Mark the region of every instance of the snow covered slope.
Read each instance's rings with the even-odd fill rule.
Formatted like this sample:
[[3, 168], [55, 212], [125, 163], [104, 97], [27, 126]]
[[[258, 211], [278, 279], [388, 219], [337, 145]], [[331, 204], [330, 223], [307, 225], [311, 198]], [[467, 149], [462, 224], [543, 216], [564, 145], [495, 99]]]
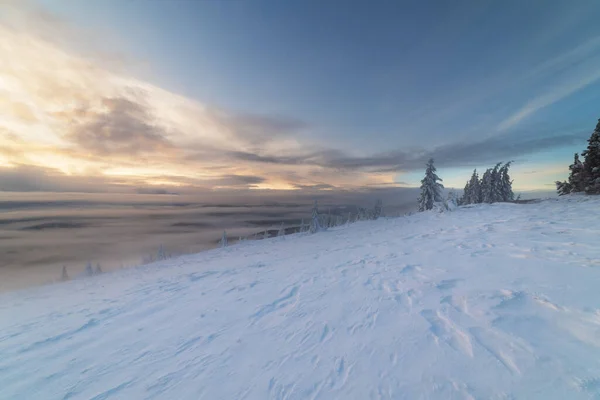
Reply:
[[600, 198], [573, 197], [526, 205], [500, 204], [462, 208], [447, 214], [424, 213], [404, 218], [366, 222], [313, 235], [293, 236], [243, 244], [149, 266], [0, 296], [0, 399], [417, 399], [421, 398], [568, 399], [600, 398]]

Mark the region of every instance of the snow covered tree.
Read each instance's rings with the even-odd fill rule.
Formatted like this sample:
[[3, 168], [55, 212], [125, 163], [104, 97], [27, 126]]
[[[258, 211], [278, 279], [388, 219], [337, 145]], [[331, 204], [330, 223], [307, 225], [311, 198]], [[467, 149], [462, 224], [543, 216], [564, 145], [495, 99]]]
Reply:
[[599, 119], [595, 129], [588, 140], [588, 145], [586, 150], [581, 153], [584, 158], [583, 171], [586, 193], [593, 194], [600, 194], [600, 119]]
[[509, 174], [509, 169], [512, 162], [507, 162], [501, 167], [499, 171], [500, 179], [500, 197], [499, 201], [509, 202], [514, 200], [514, 193], [512, 189], [512, 181]]
[[285, 231], [284, 222], [282, 222], [280, 228], [279, 228], [277, 236], [280, 237], [284, 237], [285, 235]]
[[458, 205], [463, 206], [469, 204], [469, 193], [471, 190], [471, 188], [469, 186], [469, 182], [468, 180], [466, 184], [465, 182], [465, 187], [463, 190], [463, 194], [458, 200]]
[[575, 152], [574, 157], [574, 162], [569, 167], [570, 172], [569, 174], [568, 181], [570, 189], [570, 192], [581, 192], [585, 191], [586, 184], [585, 179], [584, 165], [579, 158], [579, 154]]
[[464, 190], [463, 195], [459, 202], [461, 205], [474, 204], [481, 203], [481, 187], [479, 178], [476, 169], [475, 169], [470, 179], [466, 184]]
[[381, 199], [377, 199], [373, 210], [373, 214], [372, 216], [374, 220], [376, 220], [381, 216], [382, 212], [382, 201]]
[[492, 202], [499, 202], [503, 201], [502, 198], [502, 178], [500, 170], [501, 163], [497, 163], [492, 170], [491, 175], [491, 186], [492, 190], [491, 191]]
[[471, 188], [470, 181], [466, 181], [468, 182], [466, 183], [463, 192], [463, 196], [459, 199], [459, 203], [460, 205], [464, 205], [471, 204], [470, 202], [470, 198]]
[[299, 230], [300, 234], [301, 233], [306, 231], [305, 222], [304, 224], [304, 219], [302, 219], [301, 222]]
[[476, 169], [475, 169], [470, 180], [469, 187], [470, 187], [469, 198], [469, 204], [478, 204], [482, 202], [482, 194], [481, 183]]
[[222, 235], [222, 237], [220, 243], [221, 247], [223, 248], [228, 246], [228, 240], [227, 235], [225, 230]]
[[310, 225], [309, 230], [311, 234], [317, 233], [318, 232], [322, 230], [321, 225], [319, 219], [318, 205], [317, 200], [315, 200], [313, 210], [312, 208], [312, 213]]
[[99, 263], [97, 263], [94, 271], [94, 275], [99, 275], [103, 273], [101, 266]]
[[483, 175], [480, 182], [481, 192], [481, 201], [485, 203], [493, 203], [492, 175], [492, 169], [487, 169]]
[[352, 222], [352, 216], [350, 211], [348, 214], [348, 218], [346, 222], [346, 226], [349, 226]]
[[159, 247], [156, 258], [156, 260], [163, 260], [167, 259], [167, 257], [166, 253], [162, 244]]
[[447, 206], [445, 207], [447, 211], [452, 211], [456, 209], [458, 205], [458, 200], [456, 195], [454, 191], [450, 191], [448, 194], [445, 205]]
[[269, 233], [268, 229], [264, 231], [263, 235], [263, 239], [268, 239], [269, 237]]
[[363, 221], [367, 219], [367, 210], [363, 207], [358, 207], [357, 210], [357, 221]]
[[62, 269], [61, 277], [61, 281], [68, 281], [69, 279], [69, 275], [68, 277], [66, 266], [63, 266]]
[[84, 273], [85, 276], [92, 276], [93, 274], [93, 269], [91, 261], [90, 263], [89, 261], [86, 265]]
[[441, 194], [444, 187], [439, 181], [443, 181], [436, 175], [436, 169], [434, 165], [434, 160], [431, 159], [427, 162], [425, 176], [421, 181], [421, 194], [418, 202], [419, 204], [419, 211], [424, 211], [433, 209], [434, 203], [439, 202], [444, 202]]
[[555, 181], [557, 191], [559, 195], [560, 196], [568, 194], [572, 192], [572, 188], [569, 182], [565, 181], [561, 182], [559, 181]]

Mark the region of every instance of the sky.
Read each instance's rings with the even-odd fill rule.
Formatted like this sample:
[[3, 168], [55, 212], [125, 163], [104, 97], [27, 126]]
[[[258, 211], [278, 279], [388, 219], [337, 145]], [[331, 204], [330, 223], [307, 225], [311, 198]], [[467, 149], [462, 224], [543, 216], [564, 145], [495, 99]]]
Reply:
[[57, 0], [0, 0], [0, 175], [0, 191], [189, 193], [219, 190], [328, 190], [418, 186], [428, 158], [433, 157], [446, 186], [462, 188], [474, 168], [485, 169], [501, 161], [514, 160], [512, 172], [515, 190], [552, 190], [554, 180], [565, 178], [574, 152], [582, 150], [600, 115], [600, 28], [597, 22], [600, 4], [597, 0], [561, 1], [546, 0], [468, 1], [287, 1], [239, 0], [189, 1], [107, 0], [99, 1]]

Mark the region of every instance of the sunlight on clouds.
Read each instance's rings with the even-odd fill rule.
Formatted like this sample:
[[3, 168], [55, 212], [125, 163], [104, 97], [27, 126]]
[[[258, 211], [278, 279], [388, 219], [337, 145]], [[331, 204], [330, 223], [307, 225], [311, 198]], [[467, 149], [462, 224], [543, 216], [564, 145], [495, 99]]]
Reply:
[[[250, 188], [293, 189], [295, 185], [285, 180], [286, 172], [299, 171], [310, 172], [311, 166], [265, 165], [258, 169], [222, 155], [237, 151], [258, 151], [283, 153], [303, 150], [307, 146], [289, 135], [280, 134], [279, 130], [298, 129], [289, 122], [259, 117], [237, 115], [164, 90], [146, 82], [113, 73], [99, 67], [89, 60], [68, 52], [37, 37], [0, 24], [0, 52], [12, 55], [0, 61], [0, 106], [5, 111], [0, 120], [0, 144], [3, 149], [0, 160], [2, 166], [32, 165], [59, 171], [69, 175], [82, 175], [91, 171], [106, 178], [129, 179], [132, 184], [181, 185], [180, 178], [202, 182], [228, 175], [266, 176], [259, 184], [251, 184]], [[356, 173], [352, 185], [358, 185], [369, 180], [368, 176]], [[244, 184], [225, 180], [212, 187]], [[298, 183], [311, 181], [297, 174]]]
[[[95, 183], [81, 186], [101, 191], [103, 187], [133, 190], [144, 185], [184, 187], [202, 191], [214, 189], [306, 189], [323, 190], [344, 188], [389, 187], [403, 174], [420, 176], [414, 179], [399, 179], [418, 186], [425, 161], [433, 156], [440, 170], [456, 168], [455, 178], [449, 170], [448, 181], [462, 186], [470, 174], [465, 166], [494, 159], [506, 159], [572, 144], [576, 136], [571, 131], [547, 138], [537, 133], [523, 134], [510, 130], [532, 114], [598, 80], [600, 59], [595, 53], [600, 45], [600, 40], [593, 40], [542, 64], [522, 81], [530, 81], [557, 76], [556, 80], [497, 125], [489, 136], [481, 135], [491, 124], [477, 125], [468, 132], [478, 132], [477, 137], [446, 135], [443, 140], [424, 129], [417, 136], [423, 147], [404, 146], [387, 141], [379, 153], [366, 154], [363, 148], [353, 149], [351, 144], [338, 139], [327, 147], [327, 134], [316, 134], [326, 128], [281, 115], [260, 115], [225, 109], [174, 93], [105, 66], [101, 53], [95, 54], [93, 44], [85, 49], [87, 57], [70, 49], [69, 40], [79, 41], [79, 45], [89, 40], [76, 39], [77, 31], [51, 15], [35, 9], [32, 3], [12, 0], [10, 8], [13, 16], [0, 12], [0, 53], [10, 56], [0, 58], [0, 160], [0, 167], [17, 182], [20, 173], [31, 180], [49, 178], [44, 189], [56, 182], [69, 190], [75, 190], [87, 177]], [[534, 185], [550, 176], [537, 174], [536, 180], [518, 177], [517, 185]], [[474, 102], [464, 102], [453, 92], [452, 103], [471, 108]], [[427, 120], [440, 124], [444, 110]], [[497, 134], [504, 129], [508, 136], [503, 138]], [[71, 185], [62, 178], [73, 177]]]

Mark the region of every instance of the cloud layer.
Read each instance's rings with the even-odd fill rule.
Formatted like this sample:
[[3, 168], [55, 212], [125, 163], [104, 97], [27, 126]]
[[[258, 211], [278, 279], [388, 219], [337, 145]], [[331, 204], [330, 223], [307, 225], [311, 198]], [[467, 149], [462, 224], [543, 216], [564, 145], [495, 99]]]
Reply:
[[[587, 132], [559, 131], [544, 134], [520, 128], [520, 123], [534, 113], [595, 82], [600, 78], [598, 71], [600, 40], [595, 38], [537, 66], [525, 80], [558, 75], [557, 84], [541, 92], [499, 122], [467, 140], [459, 135], [436, 140], [440, 133], [420, 132], [422, 147], [403, 147], [397, 144], [384, 145], [385, 151], [368, 153], [357, 148], [352, 151], [345, 146], [325, 145], [326, 141], [315, 139], [323, 128], [293, 116], [256, 114], [225, 109], [176, 94], [108, 67], [104, 52], [82, 55], [69, 47], [79, 32], [59, 19], [27, 3], [14, 2], [4, 4], [8, 17], [0, 18], [0, 53], [11, 55], [0, 63], [0, 106], [6, 113], [0, 121], [0, 190], [29, 191], [178, 191], [182, 190], [281, 189], [325, 190], [379, 186], [400, 185], [404, 173], [421, 169], [428, 158], [435, 157], [438, 167], [470, 167], [526, 156], [531, 153], [579, 144], [586, 138]], [[451, 114], [453, 109], [449, 107], [436, 114], [441, 118]]]

